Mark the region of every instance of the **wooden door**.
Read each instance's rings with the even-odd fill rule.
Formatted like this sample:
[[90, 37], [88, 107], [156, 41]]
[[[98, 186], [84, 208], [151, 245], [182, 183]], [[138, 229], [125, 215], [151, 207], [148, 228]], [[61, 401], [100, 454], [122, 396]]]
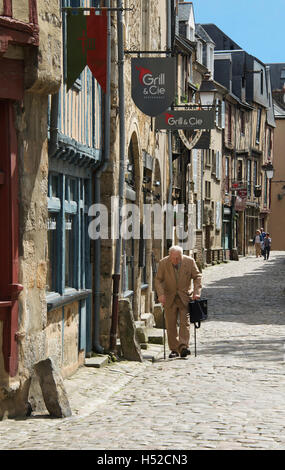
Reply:
[[18, 295], [22, 288], [18, 283], [18, 231], [19, 227], [18, 204], [18, 182], [17, 159], [17, 142], [14, 124], [13, 107], [13, 103], [8, 100], [0, 100], [0, 146], [1, 150], [0, 155], [0, 260], [1, 264], [0, 275], [0, 319], [3, 323], [3, 332], [2, 345], [5, 371], [11, 376], [16, 375], [17, 369], [17, 344], [15, 335], [18, 329]]

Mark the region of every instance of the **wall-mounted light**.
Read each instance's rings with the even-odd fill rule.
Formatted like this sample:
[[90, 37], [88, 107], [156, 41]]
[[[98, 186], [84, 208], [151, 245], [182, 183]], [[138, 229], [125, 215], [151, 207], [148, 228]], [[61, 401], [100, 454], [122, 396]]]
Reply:
[[266, 172], [266, 175], [268, 179], [272, 179], [274, 175], [274, 170], [273, 166], [271, 162], [267, 162], [266, 164], [262, 165], [262, 169]]
[[210, 74], [206, 72], [200, 86], [199, 91], [200, 102], [202, 106], [212, 106], [214, 105], [216, 92], [218, 91], [214, 83], [210, 78]]

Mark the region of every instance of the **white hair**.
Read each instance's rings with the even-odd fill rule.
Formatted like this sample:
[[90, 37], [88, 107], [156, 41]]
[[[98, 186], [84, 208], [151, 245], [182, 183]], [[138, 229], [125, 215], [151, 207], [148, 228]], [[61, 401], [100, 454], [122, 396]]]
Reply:
[[182, 255], [183, 255], [183, 251], [182, 247], [177, 245], [174, 245], [170, 247], [169, 250], [169, 254], [173, 252], [180, 252], [181, 254]]

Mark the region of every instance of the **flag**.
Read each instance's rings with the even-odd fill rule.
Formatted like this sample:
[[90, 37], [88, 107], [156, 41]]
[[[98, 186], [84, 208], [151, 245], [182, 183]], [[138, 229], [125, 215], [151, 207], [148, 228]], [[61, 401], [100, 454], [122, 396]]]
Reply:
[[99, 83], [106, 94], [107, 58], [107, 18], [106, 11], [102, 11], [100, 15], [95, 14], [95, 10], [91, 9], [90, 15], [84, 15], [83, 12], [73, 15], [70, 10], [67, 15], [67, 71], [66, 78], [67, 90], [69, 90], [87, 64], [94, 77]]

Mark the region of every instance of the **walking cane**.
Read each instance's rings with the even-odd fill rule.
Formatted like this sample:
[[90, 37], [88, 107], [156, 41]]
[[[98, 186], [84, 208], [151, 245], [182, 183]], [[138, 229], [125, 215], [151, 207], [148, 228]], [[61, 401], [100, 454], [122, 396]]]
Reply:
[[194, 336], [195, 350], [195, 358], [197, 356], [196, 341], [196, 326], [194, 323]]
[[164, 361], [166, 358], [166, 352], [165, 337], [165, 318], [164, 307], [163, 310], [163, 336], [164, 352]]

